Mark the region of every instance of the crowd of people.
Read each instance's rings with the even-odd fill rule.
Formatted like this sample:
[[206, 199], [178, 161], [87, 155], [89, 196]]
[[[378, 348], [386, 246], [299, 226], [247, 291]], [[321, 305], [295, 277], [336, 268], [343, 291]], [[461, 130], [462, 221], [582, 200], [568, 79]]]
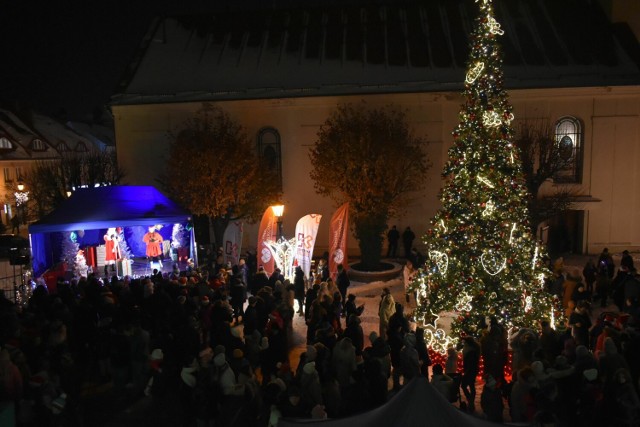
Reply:
[[[637, 302], [640, 288], [631, 257], [623, 258], [617, 271], [605, 252], [597, 262], [587, 264], [583, 272], [566, 272], [561, 258], [553, 264], [554, 280], [549, 283], [549, 292], [556, 293], [567, 310], [567, 321], [553, 328], [548, 319], [540, 319], [539, 329], [520, 329], [509, 336], [498, 318], [488, 319], [480, 337], [465, 337], [440, 363], [428, 349], [423, 328], [412, 325], [404, 304], [395, 301], [390, 288], [383, 288], [379, 303], [379, 328], [365, 336], [361, 323], [362, 306], [350, 289], [348, 273], [340, 265], [334, 280], [322, 259], [310, 279], [297, 267], [292, 283], [277, 269], [270, 276], [254, 261], [241, 259], [237, 266], [214, 261], [200, 268], [136, 278], [113, 276], [106, 282], [92, 275], [68, 282], [58, 280], [56, 293], [51, 293], [40, 283], [25, 306], [1, 298], [0, 400], [15, 412], [20, 426], [86, 425], [87, 384], [110, 384], [115, 412], [138, 400], [146, 402], [145, 420], [152, 425], [215, 426], [275, 426], [280, 418], [337, 418], [352, 415], [383, 405], [391, 395], [414, 378], [424, 376], [450, 401], [466, 411], [493, 421], [507, 421], [564, 425], [636, 425], [640, 419], [638, 392], [640, 372], [640, 321]], [[290, 360], [294, 316], [302, 318], [306, 327], [306, 348], [296, 360]], [[594, 301], [606, 307], [616, 304], [591, 324], [591, 305]], [[476, 385], [481, 384], [479, 409]]]

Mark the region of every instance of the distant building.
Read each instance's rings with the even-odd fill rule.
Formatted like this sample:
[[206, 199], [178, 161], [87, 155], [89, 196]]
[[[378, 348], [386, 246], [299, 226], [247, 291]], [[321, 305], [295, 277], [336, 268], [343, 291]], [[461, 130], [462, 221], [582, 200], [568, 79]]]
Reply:
[[[294, 9], [272, 8], [247, 11], [224, 10], [191, 17], [168, 17], [155, 21], [112, 101], [119, 163], [131, 184], [154, 184], [166, 159], [168, 143], [167, 131], [174, 129], [208, 101], [220, 106], [248, 130], [260, 155], [270, 155], [280, 177], [286, 206], [285, 235], [291, 236], [297, 219], [309, 213], [323, 214], [315, 250], [320, 254], [328, 245], [328, 221], [335, 208], [330, 201], [315, 194], [309, 172], [308, 148], [315, 142], [318, 129], [338, 103], [398, 104], [407, 109], [414, 132], [427, 138], [430, 144], [425, 147], [434, 163], [426, 190], [416, 195], [407, 216], [390, 221], [402, 228], [408, 224], [419, 235], [429, 228], [429, 220], [439, 206], [440, 174], [452, 141], [451, 133], [457, 123], [467, 59], [469, 34], [478, 9], [473, 0], [420, 1], [395, 2], [353, 2], [324, 6], [301, 6]], [[557, 140], [571, 149], [572, 166], [542, 189], [548, 194], [557, 185], [567, 186], [580, 195], [572, 209], [539, 229], [541, 239], [560, 238], [568, 251], [597, 254], [602, 248], [640, 250], [640, 176], [636, 171], [640, 160], [640, 8], [620, 0], [597, 3], [589, 0], [541, 2], [494, 0], [496, 15], [505, 33], [501, 40], [505, 55], [505, 81], [517, 122], [527, 119], [546, 119], [555, 126]], [[256, 235], [249, 226], [245, 231], [245, 246], [255, 246]], [[356, 253], [357, 245], [352, 238], [348, 246]]]
[[113, 127], [87, 124], [77, 122], [65, 124], [51, 117], [35, 112], [17, 113], [8, 109], [0, 109], [0, 167], [2, 171], [0, 178], [0, 201], [2, 205], [0, 213], [0, 220], [6, 225], [10, 225], [10, 219], [17, 214], [16, 203], [16, 192], [28, 193], [30, 189], [24, 188], [21, 192], [18, 188], [24, 176], [37, 161], [53, 160], [59, 158], [64, 152], [72, 152], [81, 153], [93, 150], [115, 150]]

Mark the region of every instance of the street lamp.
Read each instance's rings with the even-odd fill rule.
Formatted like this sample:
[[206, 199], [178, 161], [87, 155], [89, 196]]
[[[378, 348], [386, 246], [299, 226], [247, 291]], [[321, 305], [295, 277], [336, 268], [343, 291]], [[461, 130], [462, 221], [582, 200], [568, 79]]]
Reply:
[[29, 199], [29, 192], [25, 191], [25, 186], [22, 182], [18, 182], [17, 186], [17, 190], [14, 194], [16, 203], [16, 215], [20, 214], [18, 220], [22, 220], [22, 223], [26, 223], [26, 219], [24, 213], [24, 208]]
[[281, 241], [279, 240], [283, 238], [283, 221], [282, 219], [284, 211], [284, 205], [273, 205], [271, 207], [274, 215], [277, 219], [277, 232], [276, 241]]

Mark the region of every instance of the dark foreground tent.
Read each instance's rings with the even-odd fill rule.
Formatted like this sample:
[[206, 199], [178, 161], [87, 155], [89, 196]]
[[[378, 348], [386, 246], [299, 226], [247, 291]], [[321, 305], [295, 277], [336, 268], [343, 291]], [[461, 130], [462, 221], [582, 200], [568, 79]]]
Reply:
[[[144, 233], [147, 227], [156, 225], [167, 226], [162, 233], [164, 238], [171, 237], [171, 226], [175, 224], [188, 225], [191, 220], [190, 214], [185, 211], [152, 186], [107, 186], [102, 187], [79, 189], [55, 210], [37, 222], [30, 225], [29, 230], [31, 241], [33, 270], [36, 277], [60, 261], [61, 251], [60, 243], [63, 233], [74, 233], [80, 247], [85, 246], [89, 247], [104, 244], [103, 235], [108, 228], [120, 227], [126, 230], [129, 235]], [[133, 256], [144, 256], [144, 250], [132, 245]], [[130, 241], [139, 245], [142, 236], [137, 236]], [[189, 246], [193, 246], [193, 230], [191, 230]]]
[[405, 386], [384, 405], [368, 412], [345, 418], [332, 420], [293, 420], [281, 419], [277, 427], [295, 427], [303, 425], [309, 425], [327, 427], [356, 427], [360, 426], [375, 427], [442, 427], [446, 426], [457, 427], [467, 426], [488, 427], [494, 427], [501, 424], [493, 423], [462, 412], [445, 399], [433, 386], [429, 384], [425, 377], [419, 377], [414, 379]]

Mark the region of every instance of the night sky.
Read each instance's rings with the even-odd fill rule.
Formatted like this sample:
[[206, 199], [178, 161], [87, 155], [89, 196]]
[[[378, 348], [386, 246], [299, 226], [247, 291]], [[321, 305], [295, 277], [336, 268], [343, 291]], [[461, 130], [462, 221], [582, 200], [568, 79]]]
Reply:
[[[6, 106], [12, 106], [16, 103], [47, 114], [55, 114], [64, 108], [69, 118], [82, 118], [90, 115], [93, 109], [107, 104], [122, 76], [155, 16], [196, 13], [227, 7], [252, 7], [254, 2], [267, 7], [277, 2], [273, 0], [112, 0], [104, 2], [56, 2], [24, 0], [5, 0], [0, 3], [0, 51], [2, 58], [0, 69], [0, 102]], [[287, 2], [279, 0], [277, 5], [282, 6]]]

